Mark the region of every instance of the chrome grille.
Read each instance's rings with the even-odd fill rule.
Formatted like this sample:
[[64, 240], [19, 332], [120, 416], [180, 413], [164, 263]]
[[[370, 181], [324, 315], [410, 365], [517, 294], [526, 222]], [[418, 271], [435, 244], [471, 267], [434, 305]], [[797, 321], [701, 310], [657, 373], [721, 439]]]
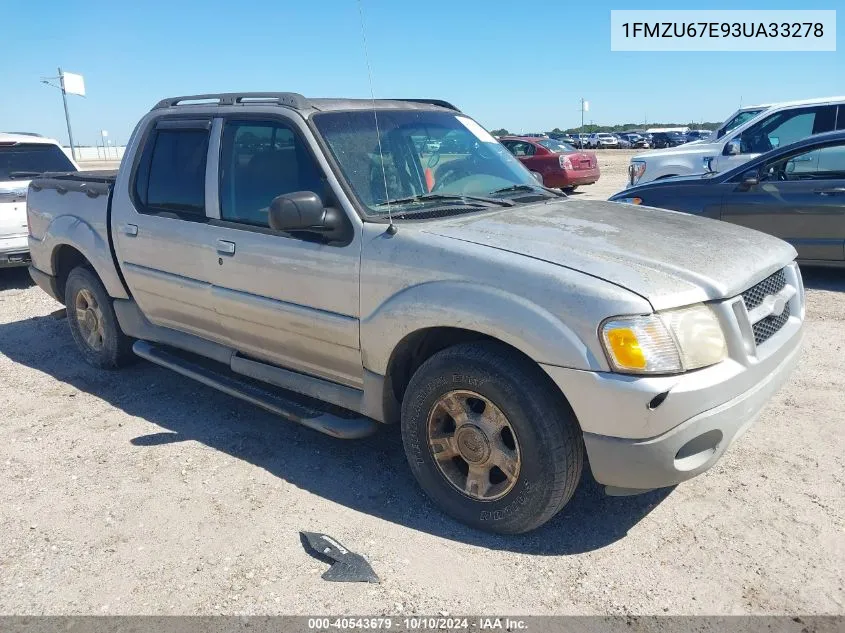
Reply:
[[[760, 305], [766, 296], [778, 294], [786, 285], [785, 270], [781, 269], [741, 294], [746, 307], [749, 312]], [[752, 325], [756, 345], [762, 344], [783, 327], [790, 317], [790, 307], [788, 302], [780, 315], [768, 315]]]

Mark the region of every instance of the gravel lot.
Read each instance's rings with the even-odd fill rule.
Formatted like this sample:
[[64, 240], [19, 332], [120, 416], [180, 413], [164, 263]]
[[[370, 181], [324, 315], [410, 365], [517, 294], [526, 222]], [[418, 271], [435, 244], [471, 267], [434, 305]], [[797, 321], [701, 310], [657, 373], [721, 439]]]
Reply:
[[[806, 270], [808, 317], [803, 358], [798, 370], [751, 429], [712, 471], [679, 487], [630, 498], [607, 498], [587, 475], [570, 506], [542, 529], [521, 537], [498, 537], [475, 532], [441, 515], [420, 493], [405, 465], [398, 430], [387, 428], [367, 441], [341, 442], [294, 425], [145, 362], [116, 373], [97, 371], [81, 362], [64, 321], [50, 315], [60, 307], [32, 284], [24, 270], [0, 271], [0, 388], [4, 414], [0, 434], [0, 614], [438, 614], [648, 614], [845, 613], [845, 481], [845, 271]], [[382, 584], [330, 584], [319, 577], [326, 567], [303, 552], [298, 530], [322, 531], [369, 558]], [[600, 199], [622, 188], [629, 152], [600, 152], [603, 180], [575, 195]]]

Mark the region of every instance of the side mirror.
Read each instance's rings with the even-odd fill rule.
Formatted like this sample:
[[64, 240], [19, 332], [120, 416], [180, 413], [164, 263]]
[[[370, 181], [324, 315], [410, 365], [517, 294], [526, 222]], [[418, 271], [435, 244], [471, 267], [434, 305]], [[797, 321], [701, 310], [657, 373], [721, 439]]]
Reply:
[[271, 202], [269, 210], [269, 225], [273, 230], [288, 232], [302, 232], [320, 235], [328, 241], [336, 241], [343, 240], [347, 235], [347, 224], [342, 212], [336, 208], [324, 206], [322, 201], [316, 193], [308, 191], [301, 191], [278, 196]]
[[741, 145], [739, 139], [734, 139], [725, 144], [724, 154], [729, 156], [741, 154]]
[[749, 170], [743, 174], [741, 182], [742, 187], [747, 189], [759, 184], [759, 174], [757, 170]]

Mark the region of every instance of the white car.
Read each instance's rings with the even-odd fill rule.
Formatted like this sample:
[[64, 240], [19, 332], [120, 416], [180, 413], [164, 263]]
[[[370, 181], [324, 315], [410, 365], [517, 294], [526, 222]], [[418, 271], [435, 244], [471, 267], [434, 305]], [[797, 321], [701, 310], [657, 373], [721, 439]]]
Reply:
[[837, 129], [845, 129], [845, 96], [815, 99], [746, 107], [736, 111], [711, 137], [679, 146], [651, 151], [632, 157], [629, 167], [629, 186], [673, 176], [701, 174], [709, 171], [720, 172], [726, 171], [776, 147], [792, 143], [812, 135]]
[[27, 189], [32, 178], [44, 172], [61, 172], [78, 171], [77, 165], [66, 155], [57, 141], [32, 134], [10, 133], [0, 133], [0, 268], [27, 265], [29, 261], [28, 232], [26, 209], [26, 199]]
[[590, 147], [594, 149], [607, 148], [614, 148], [618, 149], [620, 146], [619, 139], [612, 134], [608, 133], [593, 133], [589, 138], [588, 143]]

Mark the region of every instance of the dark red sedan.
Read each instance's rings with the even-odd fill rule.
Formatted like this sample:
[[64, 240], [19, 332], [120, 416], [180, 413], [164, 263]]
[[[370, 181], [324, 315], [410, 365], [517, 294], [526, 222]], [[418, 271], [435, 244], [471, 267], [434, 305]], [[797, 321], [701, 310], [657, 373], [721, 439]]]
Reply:
[[572, 192], [577, 186], [593, 184], [600, 178], [600, 171], [595, 153], [578, 150], [565, 142], [549, 138], [507, 136], [499, 139], [501, 143], [531, 171], [540, 174], [544, 185], [551, 188], [558, 188]]

